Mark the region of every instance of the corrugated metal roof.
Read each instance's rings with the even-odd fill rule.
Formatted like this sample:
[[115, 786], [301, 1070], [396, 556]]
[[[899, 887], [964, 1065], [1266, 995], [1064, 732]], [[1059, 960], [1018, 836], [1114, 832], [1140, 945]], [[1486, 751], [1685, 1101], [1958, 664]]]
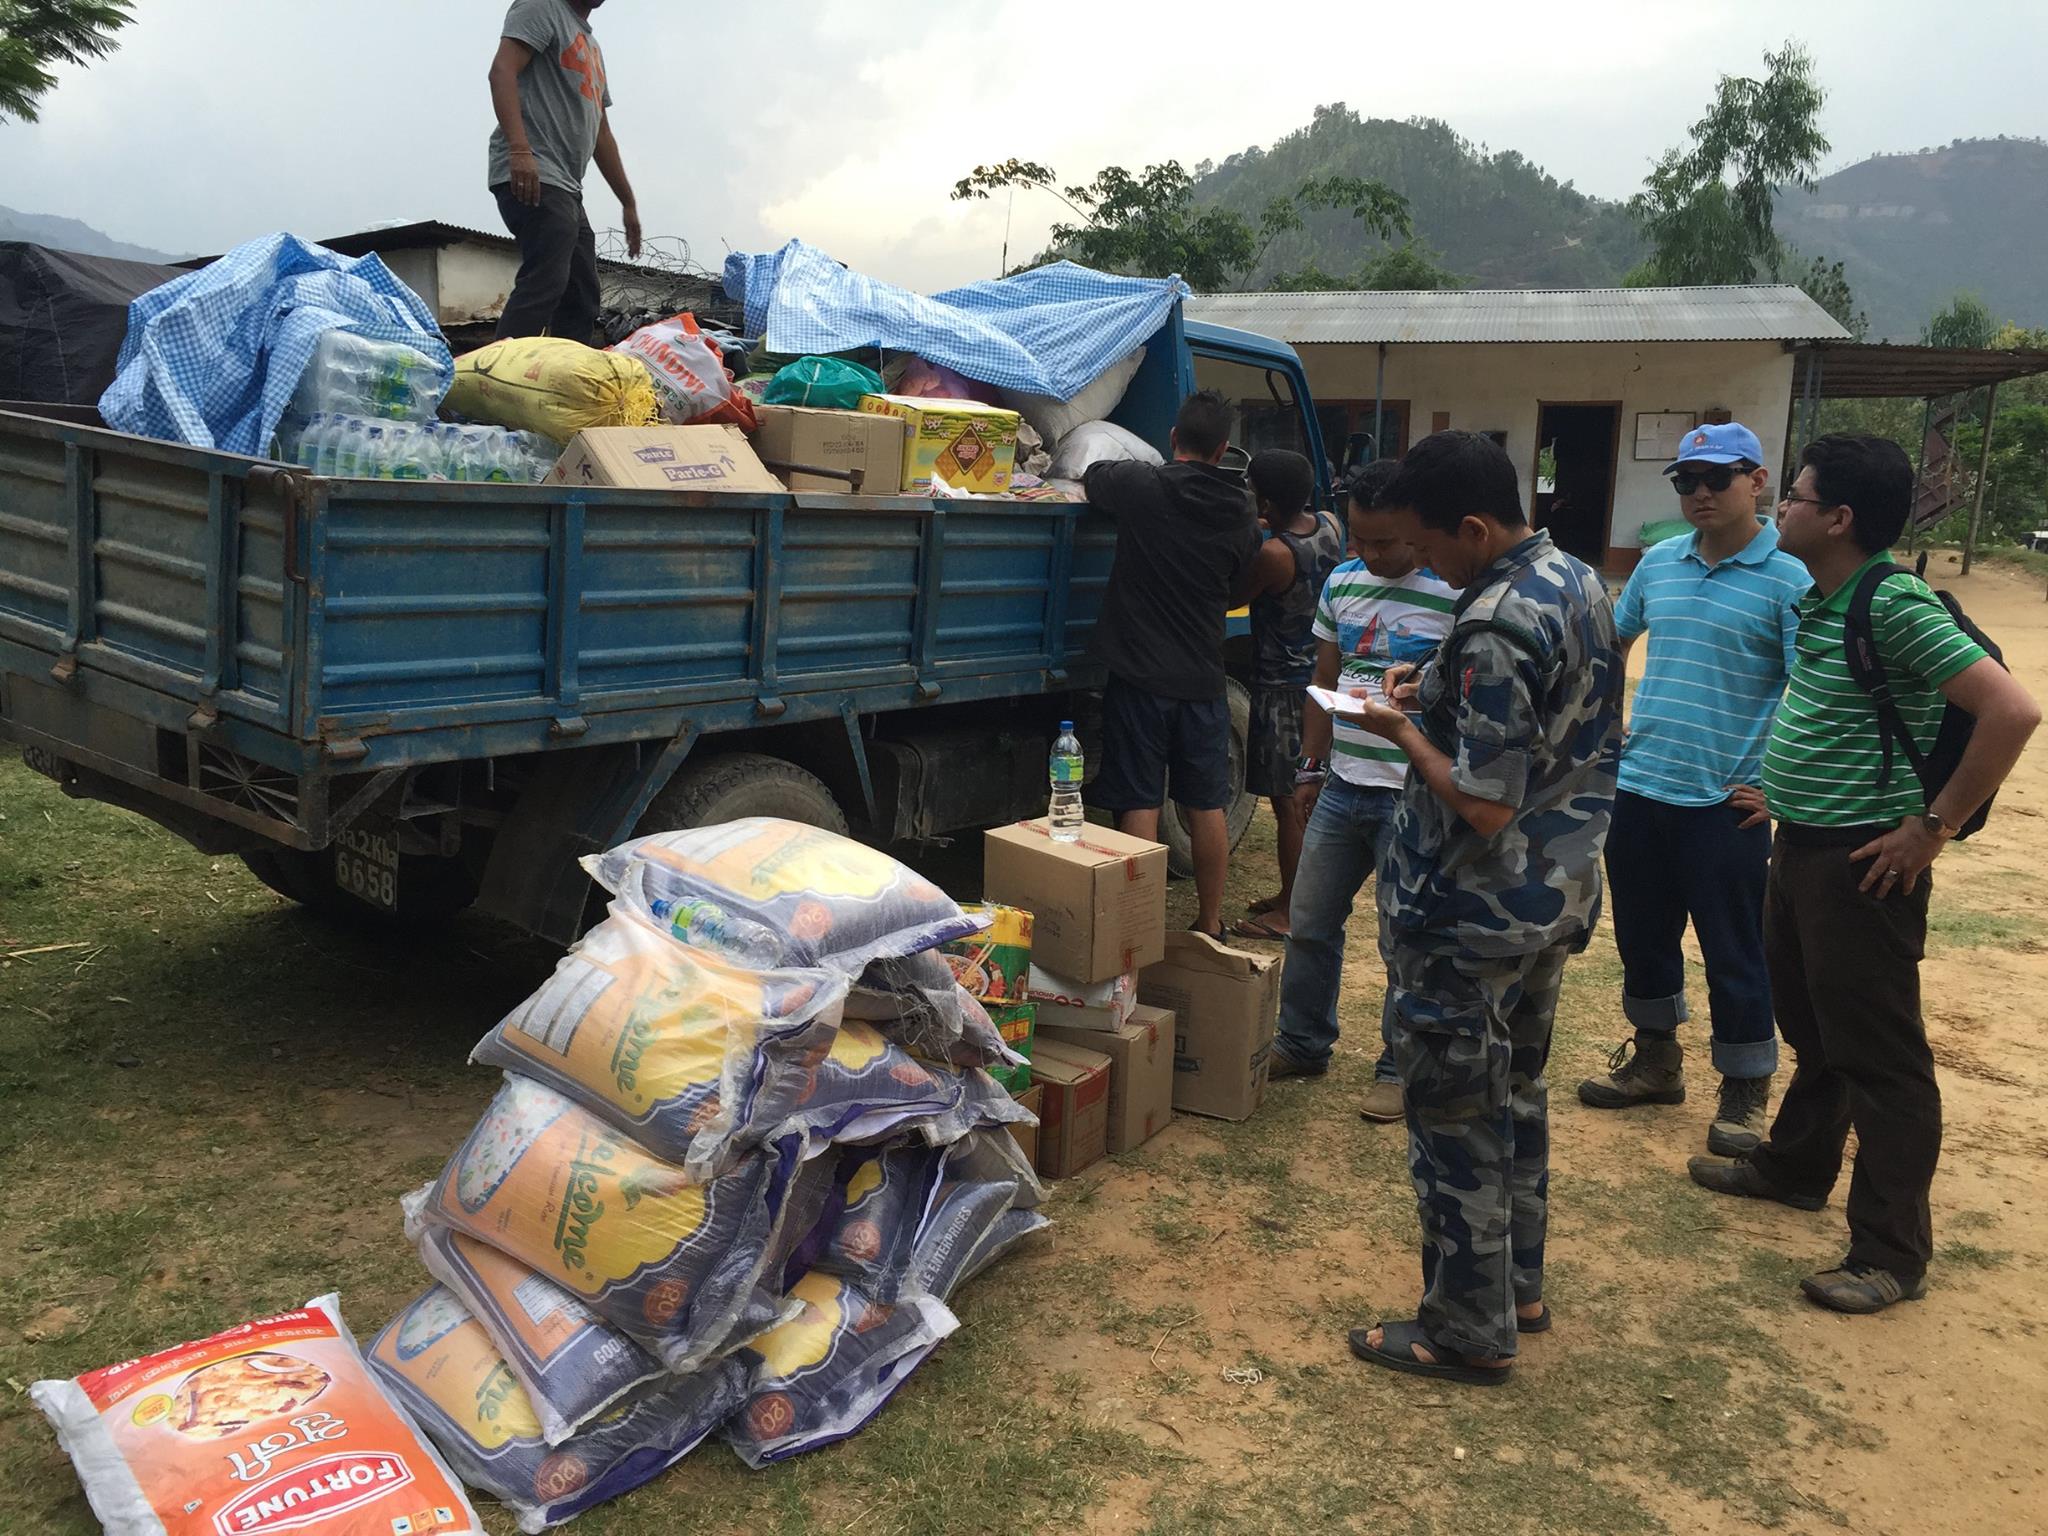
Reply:
[[1282, 292], [1200, 295], [1187, 303], [1190, 317], [1263, 334], [1291, 343], [1380, 343], [1681, 342], [1723, 340], [1844, 340], [1849, 333], [1797, 286], [1760, 284], [1738, 286], [1536, 290]]

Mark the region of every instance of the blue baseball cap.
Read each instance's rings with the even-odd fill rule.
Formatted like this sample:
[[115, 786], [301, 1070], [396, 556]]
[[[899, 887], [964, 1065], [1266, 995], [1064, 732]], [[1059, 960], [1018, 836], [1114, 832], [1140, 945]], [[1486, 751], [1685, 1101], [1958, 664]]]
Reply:
[[1761, 466], [1765, 461], [1762, 445], [1756, 434], [1740, 423], [1729, 423], [1699, 426], [1687, 432], [1674, 459], [1663, 472], [1669, 476], [1683, 463], [1729, 464], [1744, 462]]

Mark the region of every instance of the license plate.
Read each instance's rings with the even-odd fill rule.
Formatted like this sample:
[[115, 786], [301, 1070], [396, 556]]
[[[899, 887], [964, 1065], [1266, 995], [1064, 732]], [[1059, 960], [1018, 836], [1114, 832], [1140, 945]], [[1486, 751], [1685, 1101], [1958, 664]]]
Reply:
[[396, 836], [355, 830], [342, 833], [334, 845], [335, 881], [341, 890], [374, 907], [393, 912], [397, 911], [399, 855]]

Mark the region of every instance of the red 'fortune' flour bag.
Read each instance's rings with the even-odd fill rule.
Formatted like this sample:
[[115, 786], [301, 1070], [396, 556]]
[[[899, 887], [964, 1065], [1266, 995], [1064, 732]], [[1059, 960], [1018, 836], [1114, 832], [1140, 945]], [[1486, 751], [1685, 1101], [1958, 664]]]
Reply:
[[53, 1425], [107, 1536], [486, 1536], [456, 1477], [375, 1382], [340, 1314], [338, 1296], [326, 1295], [296, 1311], [254, 1321], [202, 1340], [63, 1380], [38, 1381], [29, 1395]]

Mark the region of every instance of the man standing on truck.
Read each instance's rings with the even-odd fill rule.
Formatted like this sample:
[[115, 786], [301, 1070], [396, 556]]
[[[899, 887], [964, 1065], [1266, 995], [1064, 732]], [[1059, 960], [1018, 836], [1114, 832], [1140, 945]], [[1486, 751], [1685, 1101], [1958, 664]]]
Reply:
[[589, 16], [604, 0], [513, 0], [488, 77], [497, 126], [489, 141], [488, 181], [506, 225], [518, 244], [522, 262], [496, 332], [499, 338], [547, 334], [590, 343], [601, 304], [595, 237], [583, 207], [582, 184], [592, 158], [619, 201], [629, 254], [638, 256], [642, 232], [636, 202], [607, 119], [610, 98], [602, 53], [591, 31]]
[[1379, 499], [1431, 570], [1462, 589], [1447, 638], [1423, 669], [1388, 668], [1381, 697], [1359, 699], [1360, 724], [1400, 749], [1411, 765], [1378, 882], [1383, 947], [1389, 964], [1394, 1055], [1403, 1089], [1423, 1244], [1424, 1293], [1416, 1317], [1351, 1331], [1353, 1354], [1387, 1369], [1488, 1386], [1507, 1379], [1521, 1334], [1547, 1327], [1542, 1268], [1547, 1219], [1548, 1129], [1544, 1071], [1565, 962], [1588, 943], [1600, 906], [1600, 854], [1613, 804], [1623, 683], [1611, 605], [1600, 576], [1527, 525], [1511, 460], [1482, 433], [1444, 431], [1416, 443]]
[[1103, 766], [1089, 793], [1092, 804], [1117, 814], [1122, 832], [1157, 841], [1161, 808], [1170, 793], [1190, 836], [1198, 897], [1197, 930], [1220, 940], [1222, 895], [1230, 855], [1225, 812], [1234, 794], [1229, 768], [1231, 725], [1223, 651], [1226, 613], [1259, 547], [1253, 514], [1242, 479], [1220, 467], [1234, 423], [1234, 410], [1216, 390], [1201, 390], [1182, 403], [1172, 435], [1173, 462], [1161, 467], [1121, 460], [1089, 467], [1083, 482], [1088, 501], [1118, 522], [1117, 544], [1093, 639], [1092, 654], [1110, 673], [1104, 697]]
[[1236, 597], [1249, 604], [1254, 661], [1245, 775], [1247, 792], [1268, 798], [1276, 819], [1280, 891], [1257, 905], [1232, 930], [1239, 937], [1276, 941], [1287, 938], [1296, 873], [1301, 859], [1307, 814], [1295, 796], [1295, 774], [1302, 750], [1306, 688], [1315, 671], [1317, 642], [1313, 629], [1324, 584], [1342, 556], [1346, 534], [1334, 518], [1313, 506], [1315, 472], [1305, 456], [1286, 450], [1267, 450], [1252, 457], [1247, 474], [1265, 538]]

